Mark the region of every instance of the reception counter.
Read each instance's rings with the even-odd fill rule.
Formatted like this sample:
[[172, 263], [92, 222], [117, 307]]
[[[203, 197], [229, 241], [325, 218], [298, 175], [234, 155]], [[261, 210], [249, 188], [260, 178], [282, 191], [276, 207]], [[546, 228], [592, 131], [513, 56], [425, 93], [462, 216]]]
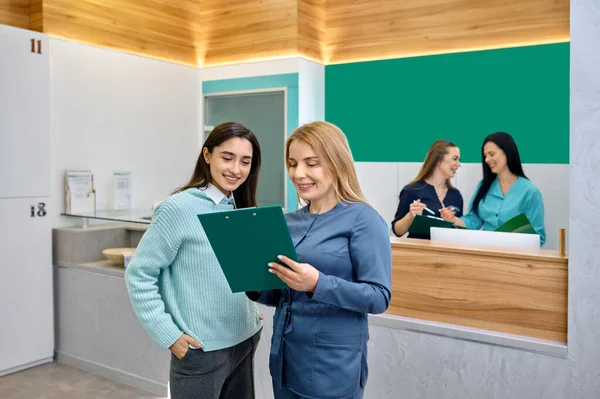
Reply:
[[487, 330], [491, 334], [502, 333], [508, 336], [530, 338], [551, 344], [567, 344], [567, 317], [568, 259], [557, 251], [510, 248], [399, 238], [391, 238], [393, 263], [392, 280], [392, 300], [386, 315], [413, 318], [413, 324], [425, 321], [446, 327], [459, 326], [484, 334]]

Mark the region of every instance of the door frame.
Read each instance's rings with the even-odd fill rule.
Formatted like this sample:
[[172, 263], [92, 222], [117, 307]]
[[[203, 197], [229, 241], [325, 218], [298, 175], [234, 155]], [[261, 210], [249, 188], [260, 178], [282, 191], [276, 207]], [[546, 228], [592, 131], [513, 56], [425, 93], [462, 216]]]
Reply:
[[[238, 90], [219, 92], [209, 93], [203, 94], [203, 105], [202, 138], [202, 142], [206, 141], [207, 132], [204, 127], [208, 126], [206, 122], [207, 118], [207, 104], [206, 99], [209, 97], [219, 97], [249, 94], [255, 94], [279, 92], [283, 92], [284, 100], [283, 108], [284, 118], [283, 137], [285, 142], [288, 136], [288, 87], [283, 86], [279, 87], [260, 89]], [[283, 212], [286, 213], [288, 206], [288, 184], [287, 171], [284, 163], [282, 166], [284, 174], [283, 183]], [[285, 149], [284, 151], [284, 157], [285, 155]]]

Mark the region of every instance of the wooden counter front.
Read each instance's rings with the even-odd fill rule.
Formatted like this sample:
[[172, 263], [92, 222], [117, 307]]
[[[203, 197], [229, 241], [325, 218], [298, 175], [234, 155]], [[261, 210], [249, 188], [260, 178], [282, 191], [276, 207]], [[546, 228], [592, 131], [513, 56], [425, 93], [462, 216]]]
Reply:
[[498, 247], [402, 238], [391, 238], [392, 252], [392, 298], [388, 314], [490, 330], [567, 343], [567, 317], [568, 259], [559, 255], [558, 251]]

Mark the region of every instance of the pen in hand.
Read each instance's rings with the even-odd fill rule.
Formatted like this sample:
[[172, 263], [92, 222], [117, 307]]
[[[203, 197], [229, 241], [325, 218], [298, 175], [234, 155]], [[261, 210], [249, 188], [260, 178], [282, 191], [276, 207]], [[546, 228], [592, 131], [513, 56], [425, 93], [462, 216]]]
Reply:
[[[449, 206], [449, 208], [451, 211], [458, 212], [459, 210], [460, 209], [455, 206]], [[440, 212], [443, 210], [441, 209], [440, 208], [438, 212]]]
[[[427, 207], [425, 206], [423, 209], [430, 213], [430, 214], [435, 215], [435, 212], [434, 212]], [[412, 202], [414, 203], [418, 202], [416, 201], [416, 200]]]

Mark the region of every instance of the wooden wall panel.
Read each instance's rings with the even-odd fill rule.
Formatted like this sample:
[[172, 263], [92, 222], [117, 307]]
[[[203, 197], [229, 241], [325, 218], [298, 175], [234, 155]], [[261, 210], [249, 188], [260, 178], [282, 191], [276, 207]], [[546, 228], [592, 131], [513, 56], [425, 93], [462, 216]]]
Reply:
[[0, 24], [12, 26], [24, 29], [29, 29], [29, 0], [0, 0]]
[[205, 51], [201, 65], [205, 66], [297, 55], [297, 0], [267, 0], [259, 1], [237, 0], [198, 0], [200, 5], [199, 24], [200, 41], [197, 46]]
[[324, 57], [323, 50], [326, 34], [325, 26], [326, 4], [326, 0], [298, 0], [298, 18], [297, 22], [298, 28], [297, 49], [300, 56], [319, 62], [323, 62]]
[[[541, 250], [536, 251], [441, 243], [411, 239], [400, 239], [392, 245], [393, 266], [392, 279], [392, 299], [388, 313], [403, 316], [527, 336], [561, 342], [567, 342], [567, 319], [568, 261], [555, 251]], [[527, 254], [536, 252], [544, 255], [539, 256]]]
[[197, 50], [195, 43], [197, 35], [196, 26], [199, 20], [199, 7], [196, 0], [105, 0], [101, 1], [85, 0], [43, 0], [44, 32], [52, 36], [94, 45], [190, 65], [197, 65]]
[[357, 0], [327, 0], [325, 58], [325, 63], [340, 63], [370, 59], [398, 58], [407, 56], [493, 47], [507, 47], [529, 42], [549, 42], [566, 41], [569, 37], [569, 0]]
[[29, 17], [29, 29], [39, 32], [43, 32], [43, 6], [44, 0], [30, 0]]

